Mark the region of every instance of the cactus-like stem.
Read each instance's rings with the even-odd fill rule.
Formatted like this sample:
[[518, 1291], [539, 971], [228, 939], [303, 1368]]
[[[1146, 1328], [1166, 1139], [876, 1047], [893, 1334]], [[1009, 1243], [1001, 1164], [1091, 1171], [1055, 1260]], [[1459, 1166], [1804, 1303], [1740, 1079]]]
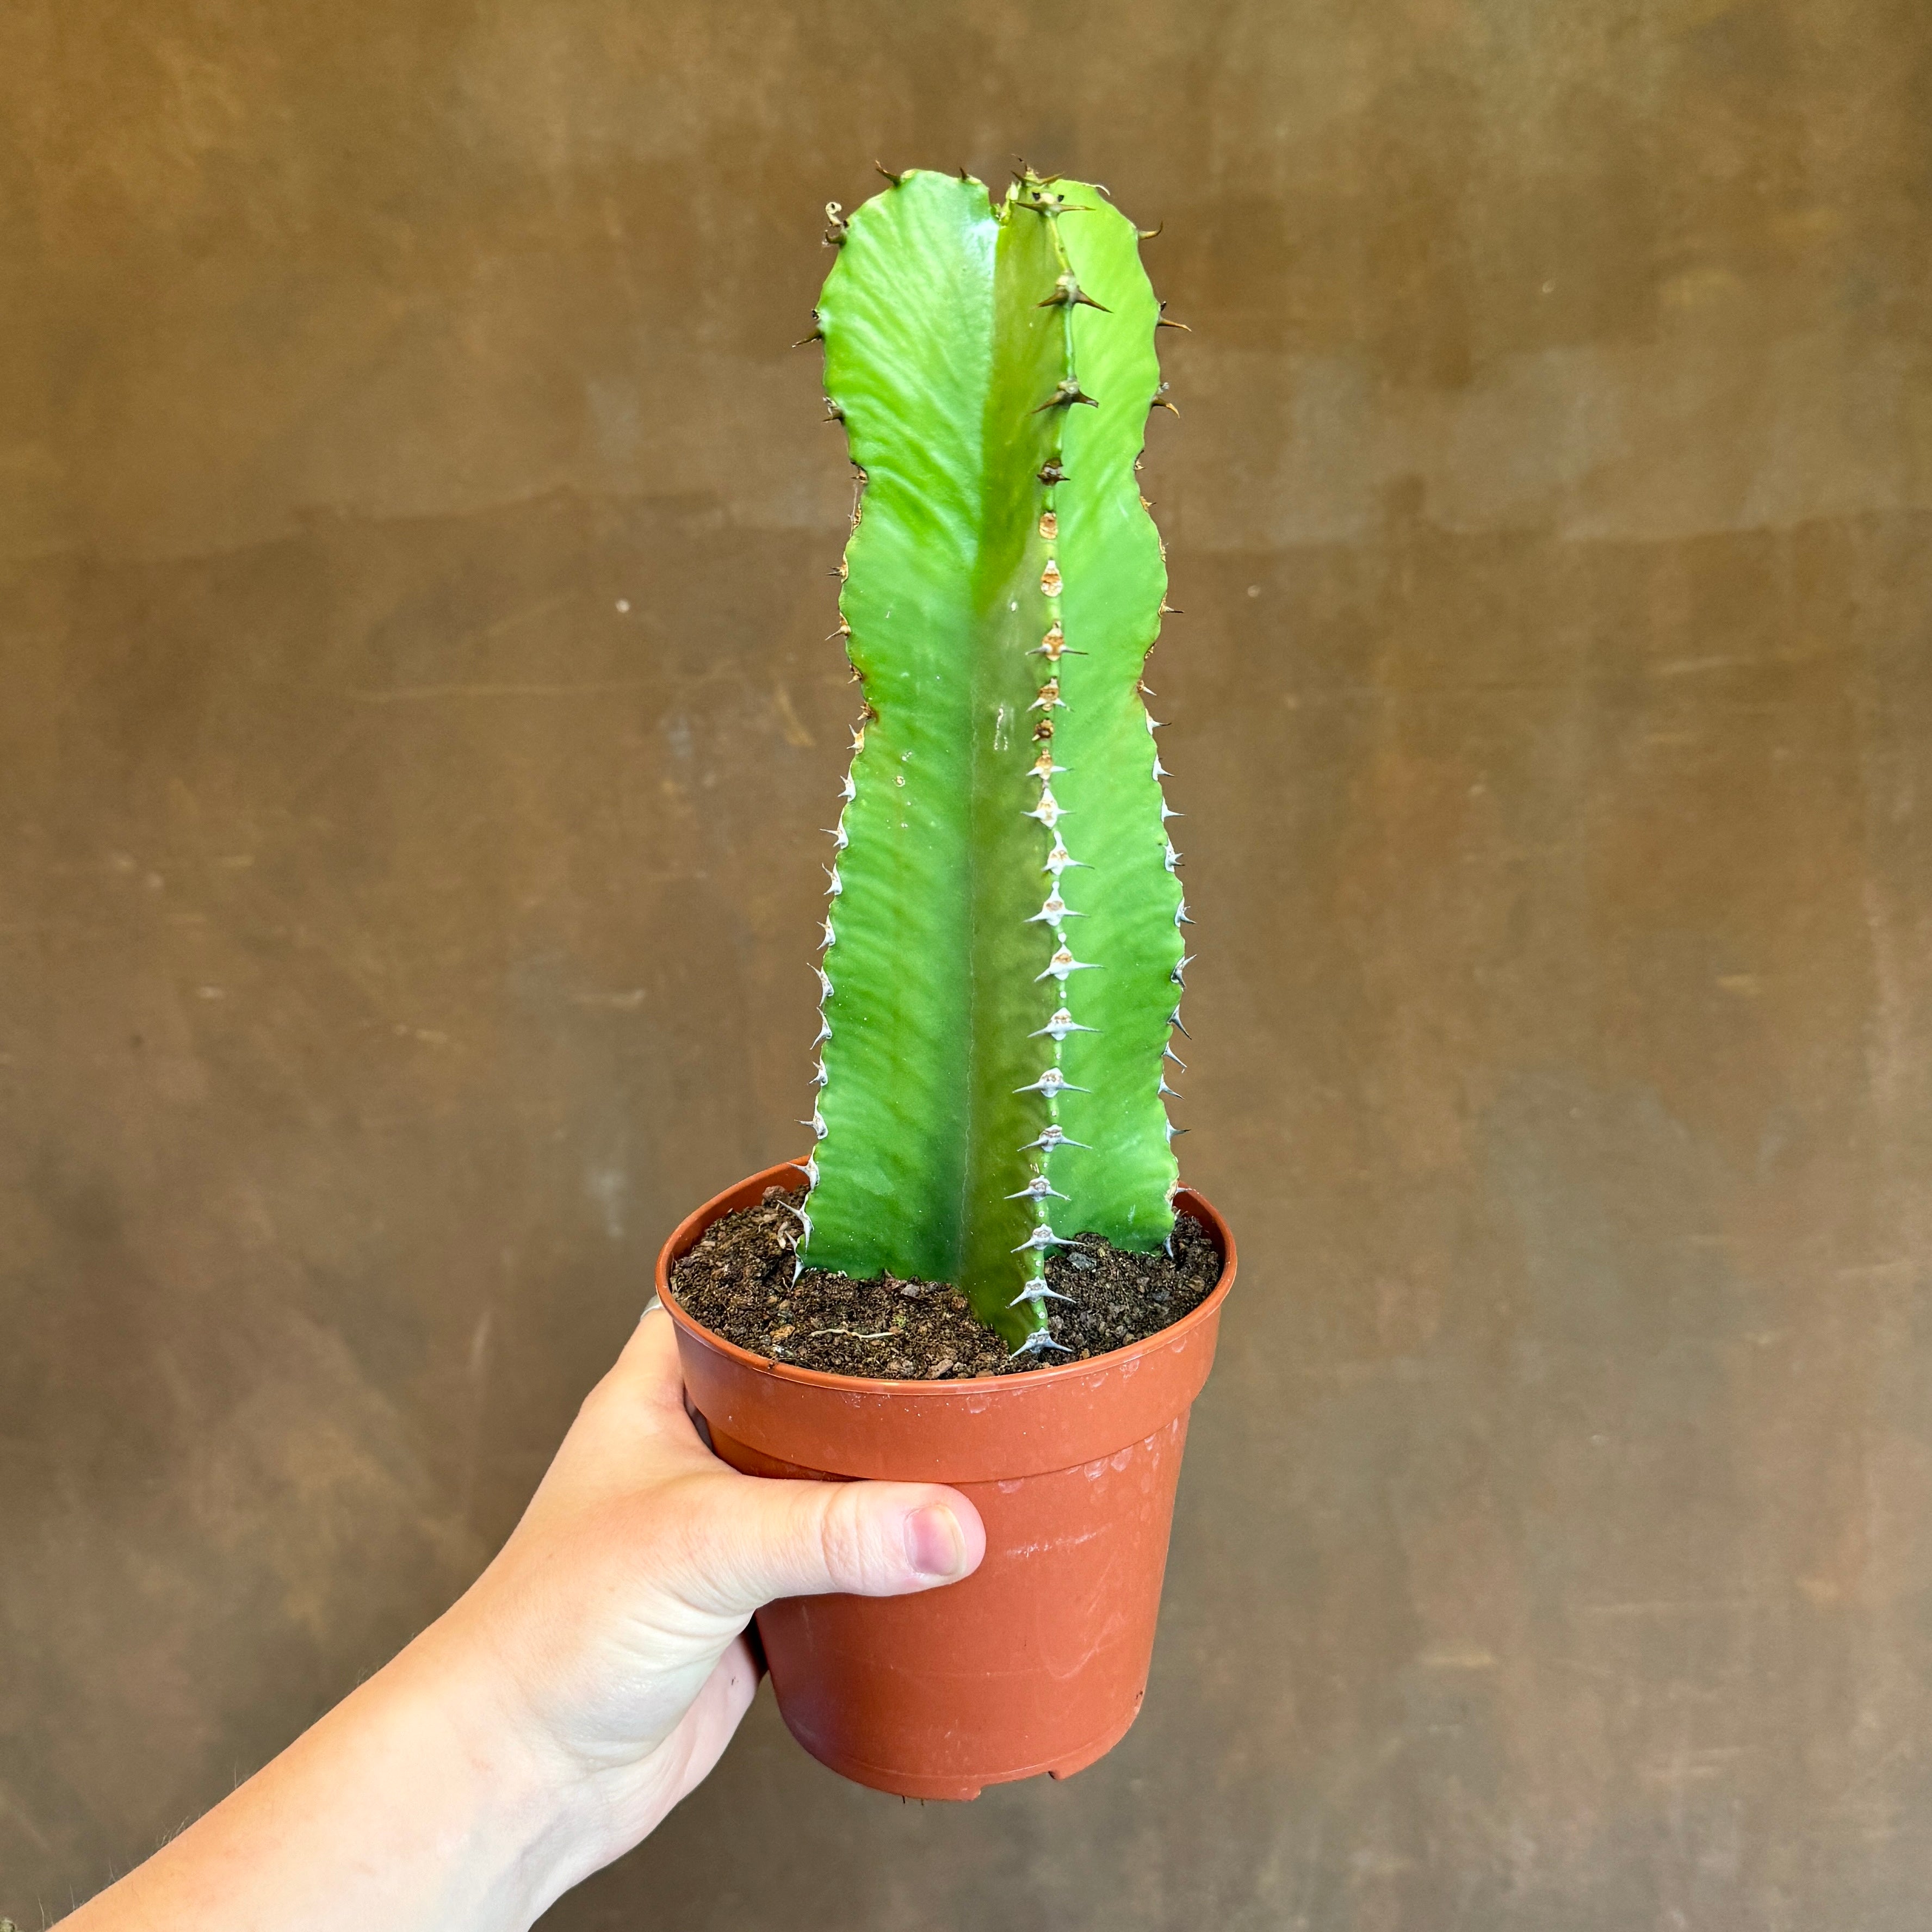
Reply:
[[1138, 678], [1163, 608], [1164, 555], [1133, 475], [1148, 413], [1162, 389], [1153, 343], [1160, 309], [1139, 265], [1136, 230], [1093, 188], [1024, 173], [999, 207], [977, 182], [914, 170], [837, 224], [840, 254], [818, 305], [830, 412], [844, 424], [864, 492], [842, 568], [842, 631], [867, 700], [836, 828], [820, 980], [823, 1000], [811, 1193], [800, 1248], [814, 1265], [954, 1280], [1017, 1349], [1048, 1349], [1043, 1257], [1084, 1229], [1145, 1251], [1170, 1233], [1175, 1174], [1162, 1077], [1181, 962], [1182, 905]]

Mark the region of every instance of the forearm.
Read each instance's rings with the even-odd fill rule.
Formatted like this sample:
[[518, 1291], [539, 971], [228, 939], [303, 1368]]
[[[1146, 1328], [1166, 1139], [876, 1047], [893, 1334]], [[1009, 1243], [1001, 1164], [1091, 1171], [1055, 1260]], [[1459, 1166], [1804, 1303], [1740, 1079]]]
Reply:
[[496, 1712], [490, 1691], [431, 1632], [339, 1705], [274, 1761], [147, 1862], [65, 1922], [78, 1932], [118, 1932], [176, 1927], [209, 1932], [318, 1932], [352, 1924], [361, 1932], [491, 1931], [525, 1927], [578, 1876], [570, 1782]]
[[561, 1892], [636, 1844], [712, 1768], [755, 1693], [758, 1668], [742, 1634], [755, 1607], [777, 1597], [856, 1591], [881, 1596], [934, 1587], [970, 1572], [984, 1552], [983, 1528], [966, 1498], [932, 1484], [760, 1481], [726, 1469], [700, 1441], [685, 1412], [669, 1319], [650, 1317], [584, 1407], [514, 1534], [460, 1603], [256, 1777], [134, 1873], [64, 1922], [87, 1932], [522, 1932]]

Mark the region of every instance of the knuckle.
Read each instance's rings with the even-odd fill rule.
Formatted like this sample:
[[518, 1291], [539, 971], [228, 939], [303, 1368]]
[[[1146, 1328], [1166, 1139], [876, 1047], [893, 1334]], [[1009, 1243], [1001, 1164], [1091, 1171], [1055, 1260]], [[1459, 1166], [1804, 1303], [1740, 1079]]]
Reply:
[[904, 1564], [894, 1563], [881, 1534], [878, 1513], [868, 1506], [868, 1498], [856, 1484], [843, 1483], [833, 1486], [836, 1492], [826, 1500], [820, 1513], [820, 1534], [824, 1567], [837, 1588], [862, 1590], [894, 1580]]

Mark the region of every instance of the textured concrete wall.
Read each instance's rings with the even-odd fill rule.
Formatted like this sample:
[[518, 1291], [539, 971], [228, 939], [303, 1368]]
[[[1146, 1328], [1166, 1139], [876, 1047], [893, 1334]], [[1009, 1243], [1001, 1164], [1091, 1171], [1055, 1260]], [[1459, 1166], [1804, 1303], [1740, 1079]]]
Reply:
[[580, 1394], [634, 1319], [662, 1232], [695, 1199], [796, 1144], [812, 1020], [813, 907], [850, 700], [830, 631], [848, 483], [801, 333], [821, 272], [819, 203], [870, 192], [870, 165], [1039, 163], [1096, 176], [1149, 224], [1156, 282], [1196, 332], [1166, 341], [1183, 421], [1155, 420], [1148, 471], [1186, 613], [1154, 659], [1198, 928], [1188, 1168], [1237, 1222], [1249, 1268], [1192, 1438], [1153, 1693], [1138, 1730], [1080, 1780], [921, 1810], [844, 1786], [793, 1749], [765, 1703], [716, 1778], [637, 1855], [556, 1909], [557, 1926], [1544, 1932], [1905, 1932], [1932, 1888], [1932, 388], [1928, 388], [1932, 21], [1917, 0], [1136, 0], [1124, 5], [376, 0], [17, 0], [0, 18], [0, 1910], [38, 1927], [230, 1786], [448, 1600], [508, 1528]]

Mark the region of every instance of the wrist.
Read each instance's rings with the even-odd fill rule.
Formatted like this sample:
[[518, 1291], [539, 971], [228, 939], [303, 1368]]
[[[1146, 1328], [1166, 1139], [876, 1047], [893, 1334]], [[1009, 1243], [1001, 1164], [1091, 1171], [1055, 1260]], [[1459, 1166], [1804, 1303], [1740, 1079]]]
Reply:
[[441, 1623], [432, 1626], [364, 1688], [379, 1692], [392, 1708], [388, 1722], [412, 1740], [404, 1758], [444, 1784], [435, 1807], [446, 1816], [449, 1852], [481, 1884], [470, 1902], [489, 1926], [528, 1926], [556, 1898], [613, 1856], [603, 1850], [610, 1828], [596, 1776], [565, 1749], [515, 1694], [516, 1678], [486, 1646]]
[[422, 1932], [460, 1924], [473, 1932], [521, 1932], [594, 1864], [568, 1775], [498, 1705], [486, 1676], [431, 1629], [256, 1774], [124, 1880], [80, 1910], [77, 1928], [191, 1923], [202, 1932], [236, 1932], [272, 1924], [281, 1932], [326, 1932], [348, 1924], [368, 1932]]

